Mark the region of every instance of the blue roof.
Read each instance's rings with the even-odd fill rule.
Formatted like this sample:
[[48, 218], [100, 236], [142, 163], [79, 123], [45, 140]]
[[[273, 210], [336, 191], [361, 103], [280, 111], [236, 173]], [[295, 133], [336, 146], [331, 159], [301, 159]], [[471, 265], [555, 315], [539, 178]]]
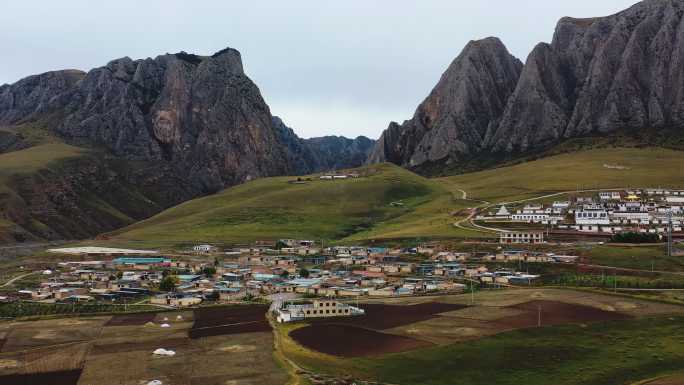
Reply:
[[192, 281], [197, 279], [200, 278], [200, 275], [177, 275], [177, 278], [181, 281]]
[[302, 287], [306, 287], [314, 285], [319, 283], [322, 281], [319, 279], [312, 279], [298, 278], [289, 281], [286, 283]]

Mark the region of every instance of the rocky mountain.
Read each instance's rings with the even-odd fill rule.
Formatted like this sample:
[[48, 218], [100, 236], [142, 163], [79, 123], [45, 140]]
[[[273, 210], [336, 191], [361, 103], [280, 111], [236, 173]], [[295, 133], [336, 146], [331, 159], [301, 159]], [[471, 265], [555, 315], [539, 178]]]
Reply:
[[380, 162], [387, 161], [410, 167], [415, 167], [428, 162], [456, 162], [482, 150], [484, 140], [497, 125], [506, 105], [507, 100], [514, 90], [523, 64], [510, 54], [498, 38], [490, 38], [479, 41], [471, 41], [457, 58], [450, 65], [428, 97], [420, 104], [412, 118], [400, 125], [392, 121], [387, 130], [383, 133], [370, 157], [370, 162]]
[[285, 147], [289, 163], [297, 174], [307, 174], [317, 172], [357, 167], [364, 164], [374, 146], [375, 141], [363, 136], [352, 139], [340, 136], [328, 136], [305, 139], [300, 138], [278, 117], [273, 117], [273, 126], [280, 142]]
[[[673, 133], [680, 134], [684, 123], [684, 2], [677, 0], [646, 0], [620, 13], [607, 17], [587, 19], [564, 18], [559, 21], [552, 42], [538, 44], [531, 53], [521, 71], [504, 72], [500, 62], [490, 58], [503, 56], [504, 49], [490, 39], [470, 43], [449, 68], [431, 94], [418, 109], [413, 119], [401, 125], [392, 122], [377, 145], [369, 159], [374, 162], [386, 160], [416, 169], [438, 165], [456, 170], [473, 162], [485, 165], [499, 161], [541, 153], [569, 139], [621, 135], [642, 135], [646, 132], [662, 137]], [[459, 95], [450, 100], [435, 95]], [[489, 66], [477, 65], [476, 56]], [[438, 101], [443, 101], [448, 104], [440, 110]]]
[[[56, 71], [28, 77], [13, 84], [0, 86], [0, 154], [21, 151], [41, 143], [30, 138], [36, 137], [88, 149], [80, 160], [69, 159], [69, 167], [51, 167], [43, 170], [41, 178], [6, 177], [12, 194], [0, 200], [0, 220], [14, 223], [18, 232], [44, 239], [78, 238], [103, 232], [149, 216], [169, 206], [259, 177], [307, 173], [334, 167], [352, 167], [366, 158], [371, 143], [341, 138], [338, 143], [316, 142], [301, 139], [272, 116], [256, 85], [244, 74], [240, 52], [228, 48], [209, 56], [199, 56], [182, 52], [140, 60], [121, 58], [86, 73], [74, 70]], [[99, 198], [87, 209], [77, 202], [85, 195]], [[99, 186], [106, 186], [110, 192], [121, 190], [118, 194], [104, 194]], [[39, 191], [47, 193], [38, 200]]]

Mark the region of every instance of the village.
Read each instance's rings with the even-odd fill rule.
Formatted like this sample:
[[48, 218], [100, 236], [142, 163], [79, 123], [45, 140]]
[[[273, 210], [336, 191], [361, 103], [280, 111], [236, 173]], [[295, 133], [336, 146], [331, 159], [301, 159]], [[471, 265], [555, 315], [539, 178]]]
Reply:
[[600, 191], [590, 195], [579, 194], [566, 200], [558, 200], [548, 203], [530, 203], [514, 205], [499, 204], [496, 210], [477, 215], [474, 220], [486, 226], [498, 226], [501, 243], [528, 243], [537, 244], [546, 242], [549, 236], [566, 237], [598, 237], [609, 238], [619, 234], [640, 234], [645, 239], [651, 235], [651, 240], [658, 240], [681, 235], [684, 218], [684, 191], [663, 189], [631, 189], [629, 190]]
[[[23, 287], [16, 291], [2, 294], [2, 302], [25, 301], [43, 303], [83, 303], [148, 304], [170, 308], [192, 307], [205, 303], [232, 303], [249, 300], [278, 303], [277, 307], [285, 307], [284, 300], [326, 299], [381, 298], [460, 293], [482, 286], [534, 285], [540, 277], [513, 269], [488, 267], [490, 262], [573, 263], [578, 257], [522, 250], [499, 250], [495, 252], [456, 252], [442, 250], [437, 244], [403, 248], [348, 246], [333, 246], [322, 249], [318, 243], [310, 240], [282, 239], [272, 244], [262, 243], [244, 247], [221, 250], [215, 246], [203, 244], [193, 246], [183, 254], [168, 256], [156, 251], [91, 247], [51, 249], [51, 253], [62, 255], [63, 261], [40, 271], [26, 272], [38, 276], [33, 287]], [[321, 311], [309, 314], [339, 314], [344, 312], [325, 313]]]

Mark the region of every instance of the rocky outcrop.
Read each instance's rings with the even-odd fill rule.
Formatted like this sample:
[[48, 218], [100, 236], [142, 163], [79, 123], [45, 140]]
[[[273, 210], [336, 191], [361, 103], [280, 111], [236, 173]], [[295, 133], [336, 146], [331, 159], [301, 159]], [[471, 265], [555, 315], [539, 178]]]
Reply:
[[497, 125], [506, 105], [507, 100], [514, 90], [523, 64], [510, 54], [498, 38], [488, 38], [480, 41], [471, 41], [462, 52], [451, 64], [430, 94], [417, 109], [413, 118], [400, 125], [392, 122], [378, 141], [370, 157], [370, 162], [380, 162], [387, 161], [410, 167], [416, 167], [427, 162], [456, 162], [482, 150], [483, 141]]
[[558, 24], [552, 43], [538, 46], [529, 57], [525, 70], [496, 135], [492, 137], [491, 143], [493, 151], [522, 152], [544, 148], [563, 139], [592, 135], [605, 135], [620, 131], [680, 127], [684, 125], [684, 2], [673, 0], [648, 0], [610, 17], [590, 19], [563, 18]]
[[364, 164], [375, 145], [375, 141], [363, 136], [359, 136], [353, 139], [340, 136], [323, 136], [303, 140], [309, 149], [310, 148], [314, 156], [314, 162], [315, 168], [311, 172], [338, 170], [358, 167]]
[[325, 171], [357, 167], [363, 165], [373, 148], [375, 141], [363, 136], [352, 139], [339, 136], [329, 136], [306, 139], [299, 138], [292, 129], [285, 125], [279, 117], [273, 117], [273, 126], [280, 142], [286, 151], [287, 159], [295, 173], [301, 175]]
[[[445, 84], [444, 77], [419, 109], [413, 119], [402, 125], [391, 124], [374, 150], [371, 161], [387, 160], [409, 167], [419, 168], [420, 164], [446, 158], [457, 162], [502, 160], [541, 153], [566, 140], [581, 137], [638, 134], [644, 131], [666, 133], [681, 132], [684, 127], [684, 3], [678, 0], [647, 0], [613, 16], [588, 19], [563, 18], [559, 21], [552, 42], [538, 44], [528, 57], [516, 84], [504, 103], [505, 108], [471, 109], [474, 100], [483, 105], [483, 98], [451, 98], [448, 109], [425, 108], [434, 94], [463, 95], [462, 89], [475, 89], [471, 82], [478, 81], [487, 85], [483, 90], [497, 90], [486, 77], [460, 76], [451, 75], [456, 81]], [[441, 131], [423, 122], [445, 121], [445, 119], [469, 121], [474, 129], [459, 127], [457, 135], [438, 135], [439, 140], [425, 140]], [[504, 87], [498, 95], [504, 95], [510, 88]], [[497, 72], [483, 71], [473, 73], [492, 74]], [[445, 76], [458, 67], [452, 65]], [[442, 146], [428, 145], [442, 141]], [[461, 57], [473, 48], [468, 46]]]
[[48, 112], [52, 106], [64, 104], [68, 92], [85, 76], [84, 72], [76, 70], [65, 70], [61, 71], [54, 71], [27, 77], [11, 85], [0, 85], [0, 126], [6, 126], [41, 117]]

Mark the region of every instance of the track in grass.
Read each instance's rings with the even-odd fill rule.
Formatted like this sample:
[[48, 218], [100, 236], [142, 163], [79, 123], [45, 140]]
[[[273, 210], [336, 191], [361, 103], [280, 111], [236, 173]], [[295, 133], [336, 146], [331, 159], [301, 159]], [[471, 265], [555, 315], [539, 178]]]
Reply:
[[292, 331], [289, 335], [298, 343], [308, 348], [324, 353], [337, 356], [350, 357], [372, 356], [406, 351], [433, 345], [429, 342], [421, 341], [407, 337], [383, 333], [373, 330], [356, 327], [348, 325], [318, 323]]

